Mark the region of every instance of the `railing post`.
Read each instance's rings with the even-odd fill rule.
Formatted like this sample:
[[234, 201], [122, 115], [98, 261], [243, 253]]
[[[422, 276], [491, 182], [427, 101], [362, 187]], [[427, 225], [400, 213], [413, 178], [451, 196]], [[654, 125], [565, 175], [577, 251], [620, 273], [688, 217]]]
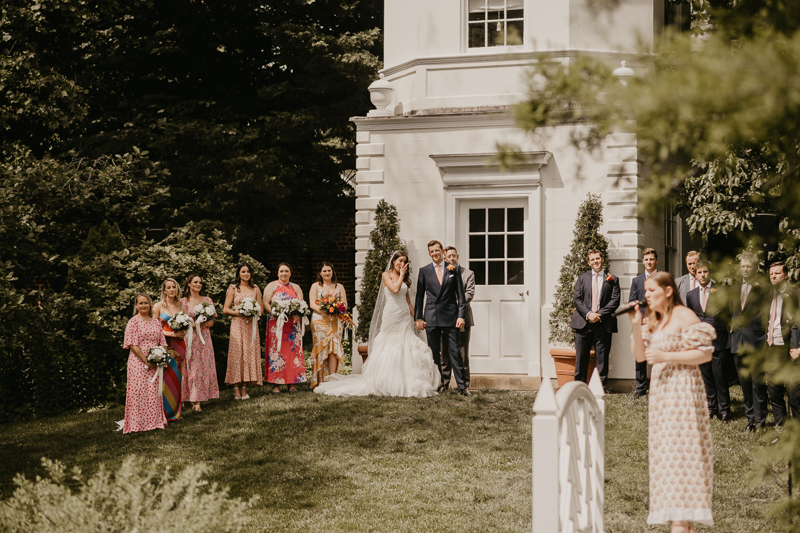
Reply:
[[604, 390], [597, 369], [595, 369], [589, 384], [589, 388], [593, 395], [597, 403], [600, 412], [599, 419], [595, 425], [597, 433], [594, 443], [595, 448], [595, 471], [598, 482], [594, 496], [593, 494], [594, 506], [594, 511], [593, 515], [596, 526], [595, 530], [600, 532], [604, 531], [604, 489], [605, 449], [605, 413]]
[[557, 416], [557, 403], [549, 376], [544, 376], [533, 407], [532, 434], [532, 501], [532, 527], [534, 533], [559, 533], [558, 497], [559, 493], [559, 463], [558, 458], [559, 426]]

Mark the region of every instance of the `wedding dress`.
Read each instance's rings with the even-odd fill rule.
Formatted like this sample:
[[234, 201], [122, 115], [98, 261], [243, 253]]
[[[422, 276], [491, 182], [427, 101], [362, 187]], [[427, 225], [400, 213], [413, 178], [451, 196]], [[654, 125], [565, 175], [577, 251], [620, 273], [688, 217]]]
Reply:
[[334, 396], [363, 396], [370, 395], [404, 397], [429, 397], [435, 395], [441, 381], [440, 373], [433, 361], [432, 353], [426, 342], [417, 336], [414, 321], [410, 313], [406, 297], [409, 288], [404, 283], [397, 294], [382, 286], [384, 301], [380, 330], [370, 344], [369, 356], [362, 368], [362, 373], [345, 376], [335, 374], [328, 376], [328, 381], [320, 383], [314, 392]]

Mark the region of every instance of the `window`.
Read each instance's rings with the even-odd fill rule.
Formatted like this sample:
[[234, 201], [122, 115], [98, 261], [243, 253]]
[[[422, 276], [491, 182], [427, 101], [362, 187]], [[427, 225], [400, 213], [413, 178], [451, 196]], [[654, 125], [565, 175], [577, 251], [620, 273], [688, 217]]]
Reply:
[[468, 0], [468, 48], [478, 48], [500, 46], [511, 46], [523, 44], [524, 29], [523, 10], [523, 0]]
[[485, 208], [483, 209], [469, 209], [468, 248], [468, 257], [469, 269], [475, 273], [476, 285], [524, 285], [524, 208]]

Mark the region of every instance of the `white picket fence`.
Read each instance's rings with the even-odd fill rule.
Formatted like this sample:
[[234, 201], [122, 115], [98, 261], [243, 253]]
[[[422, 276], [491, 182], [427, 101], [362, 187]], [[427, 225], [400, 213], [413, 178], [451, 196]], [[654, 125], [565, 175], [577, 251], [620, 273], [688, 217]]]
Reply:
[[596, 368], [588, 386], [581, 382], [569, 382], [555, 394], [549, 378], [544, 378], [533, 407], [532, 439], [533, 499], [533, 533], [603, 533], [604, 487], [604, 392]]

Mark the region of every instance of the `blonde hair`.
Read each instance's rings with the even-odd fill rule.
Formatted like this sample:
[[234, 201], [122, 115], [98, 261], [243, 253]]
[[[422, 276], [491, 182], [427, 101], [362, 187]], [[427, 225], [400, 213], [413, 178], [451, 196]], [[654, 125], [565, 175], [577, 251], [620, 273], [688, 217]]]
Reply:
[[145, 293], [138, 293], [134, 299], [133, 316], [136, 316], [138, 313], [137, 304], [139, 297], [144, 297], [147, 301], [149, 305], [149, 310], [148, 314], [152, 319], [153, 313], [153, 305], [151, 297]]
[[161, 289], [161, 293], [159, 302], [164, 306], [166, 302], [166, 295], [165, 291], [167, 282], [175, 283], [176, 291], [175, 301], [180, 304], [180, 300], [182, 295], [182, 290], [180, 286], [177, 281], [173, 278], [166, 278], [162, 284]]
[[681, 299], [673, 276], [667, 272], [659, 271], [652, 274], [647, 281], [654, 281], [663, 289], [672, 288], [672, 300], [667, 300], [666, 307], [664, 316], [654, 310], [648, 306], [646, 315], [648, 320], [647, 327], [650, 333], [654, 332], [662, 322], [666, 325], [670, 320], [673, 309], [677, 306], [682, 306], [683, 303]]

